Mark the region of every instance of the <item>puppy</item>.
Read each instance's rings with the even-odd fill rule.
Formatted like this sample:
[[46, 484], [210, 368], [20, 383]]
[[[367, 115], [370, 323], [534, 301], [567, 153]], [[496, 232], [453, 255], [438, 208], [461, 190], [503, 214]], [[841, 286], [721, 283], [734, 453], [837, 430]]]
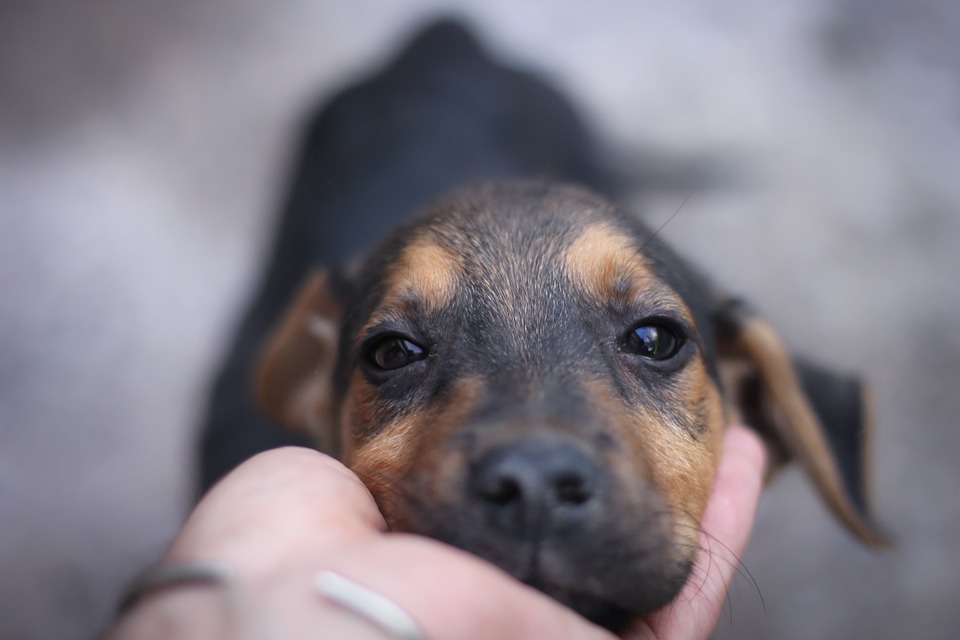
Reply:
[[[718, 289], [656, 238], [643, 224], [596, 192], [606, 186], [584, 130], [561, 98], [532, 78], [497, 66], [460, 27], [445, 23], [428, 30], [382, 76], [343, 95], [322, 115], [310, 141], [295, 191], [302, 207], [289, 210], [269, 279], [243, 330], [260, 336], [273, 323], [257, 366], [255, 395], [272, 420], [307, 434], [320, 449], [339, 457], [366, 481], [392, 530], [420, 533], [471, 551], [605, 627], [616, 628], [633, 616], [654, 611], [674, 598], [690, 574], [699, 541], [699, 523], [713, 484], [722, 429], [732, 420], [745, 420], [762, 434], [777, 464], [798, 458], [827, 504], [852, 533], [871, 544], [884, 543], [869, 519], [864, 486], [865, 404], [859, 382], [791, 358], [772, 329], [746, 305]], [[409, 197], [434, 194], [463, 179], [501, 175], [540, 175], [535, 180], [483, 180], [436, 198], [353, 263], [339, 242], [355, 241], [364, 224], [381, 232], [413, 208]], [[313, 262], [321, 262], [294, 296], [277, 290], [304, 276]], [[207, 451], [230, 434], [214, 424], [207, 435]], [[247, 373], [254, 351], [241, 338]], [[279, 320], [275, 318], [287, 297], [293, 299]], [[345, 233], [327, 236], [324, 223]], [[413, 111], [397, 114], [390, 108], [392, 103]]]

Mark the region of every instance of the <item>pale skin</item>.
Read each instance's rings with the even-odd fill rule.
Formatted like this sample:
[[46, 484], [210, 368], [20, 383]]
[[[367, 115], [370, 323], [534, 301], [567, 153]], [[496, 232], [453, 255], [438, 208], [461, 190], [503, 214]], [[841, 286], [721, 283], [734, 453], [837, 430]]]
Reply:
[[[286, 448], [260, 454], [237, 469], [206, 496], [190, 516], [169, 551], [166, 562], [218, 562], [233, 568], [229, 587], [181, 586], [152, 593], [117, 622], [107, 637], [113, 640], [135, 640], [211, 638], [348, 638], [354, 640], [386, 640], [390, 637], [367, 621], [324, 600], [314, 586], [314, 578], [321, 570], [332, 570], [395, 601], [411, 615], [428, 639], [486, 640], [490, 638], [612, 640], [616, 637], [475, 557], [426, 538], [390, 532], [368, 491], [352, 472], [332, 458], [308, 449]], [[688, 640], [708, 638], [720, 616], [725, 596], [752, 527], [767, 458], [757, 435], [742, 426], [732, 426], [725, 433], [715, 487], [703, 519], [703, 536], [697, 570], [673, 604], [646, 618], [636, 620], [622, 638], [633, 640]]]

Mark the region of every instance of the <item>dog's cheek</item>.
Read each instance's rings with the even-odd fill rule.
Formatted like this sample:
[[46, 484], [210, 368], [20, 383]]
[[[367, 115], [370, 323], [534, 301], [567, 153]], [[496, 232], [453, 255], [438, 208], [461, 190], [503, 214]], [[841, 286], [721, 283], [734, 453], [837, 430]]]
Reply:
[[372, 387], [365, 381], [361, 375], [355, 372], [352, 376], [341, 401], [338, 416], [341, 443], [343, 448], [342, 455], [343, 461], [350, 466], [355, 458], [357, 449], [362, 442], [369, 439], [370, 434], [379, 430], [379, 425], [376, 394]]
[[[431, 524], [418, 521], [430, 514], [437, 505], [456, 504], [462, 499], [462, 477], [466, 464], [461, 446], [451, 446], [451, 438], [472, 408], [479, 392], [479, 383], [471, 380], [460, 380], [450, 384], [450, 391], [443, 401], [428, 402], [426, 406], [414, 408], [390, 422], [382, 423], [384, 413], [376, 405], [376, 395], [361, 385], [344, 406], [341, 415], [345, 429], [344, 440], [347, 444], [347, 463], [367, 485], [393, 530], [420, 531]], [[371, 434], [371, 420], [380, 420], [374, 435], [359, 439], [356, 434]]]
[[609, 416], [612, 402], [618, 402], [617, 436], [626, 446], [626, 460], [618, 464], [621, 477], [631, 474], [639, 481], [657, 492], [671, 515], [671, 538], [677, 543], [676, 551], [682, 555], [691, 555], [698, 546], [700, 521], [713, 486], [719, 445], [724, 423], [724, 410], [720, 395], [701, 362], [696, 362], [675, 381], [668, 395], [655, 405], [641, 402], [626, 404], [609, 396], [604, 403]]
[[402, 481], [410, 464], [412, 441], [410, 434], [414, 431], [417, 415], [408, 415], [389, 421], [375, 388], [365, 380], [362, 375], [354, 373], [346, 390], [339, 411], [340, 438], [342, 445], [342, 461], [358, 475], [373, 495], [389, 524], [396, 509]]
[[[348, 448], [347, 464], [367, 486], [391, 529], [395, 529], [398, 522], [403, 520], [406, 509], [405, 486], [410, 470], [415, 463], [416, 443], [422, 415], [407, 415], [380, 429], [374, 437], [359, 444], [354, 440]], [[352, 412], [348, 409], [343, 415], [348, 418]], [[346, 423], [353, 426], [357, 423]]]
[[723, 429], [725, 424], [725, 412], [719, 391], [703, 370], [699, 371], [697, 366], [678, 388], [682, 413], [677, 423], [693, 420], [699, 428], [692, 432], [675, 424], [652, 426], [649, 420], [643, 420], [651, 429], [649, 440], [651, 451], [657, 461], [652, 470], [655, 482], [674, 515], [676, 538], [693, 550], [699, 543], [699, 525], [713, 487]]
[[432, 403], [429, 413], [425, 413], [416, 435], [416, 450], [412, 453], [407, 478], [408, 500], [402, 514], [398, 514], [398, 526], [404, 530], [428, 534], [448, 526], [442, 514], [455, 515], [465, 509], [465, 485], [468, 473], [468, 458], [476, 440], [475, 435], [469, 427], [469, 417], [475, 410], [478, 400], [486, 394], [486, 385], [480, 378], [460, 377], [449, 382], [444, 393]]

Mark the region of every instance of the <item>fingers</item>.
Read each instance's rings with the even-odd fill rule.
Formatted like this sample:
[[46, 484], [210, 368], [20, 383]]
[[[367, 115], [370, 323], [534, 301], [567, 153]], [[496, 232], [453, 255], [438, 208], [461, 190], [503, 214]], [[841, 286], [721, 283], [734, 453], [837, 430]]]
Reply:
[[626, 637], [638, 640], [688, 640], [709, 637], [721, 612], [729, 584], [739, 567], [739, 557], [743, 552], [751, 531], [762, 486], [767, 453], [758, 436], [745, 427], [732, 426], [725, 434], [714, 490], [702, 520], [702, 547], [690, 579], [673, 604], [658, 612], [647, 622], [638, 624]]
[[223, 562], [253, 572], [269, 570], [271, 566], [284, 567], [290, 562], [302, 562], [308, 558], [292, 556], [307, 551], [319, 556], [332, 546], [369, 537], [385, 530], [386, 526], [368, 490], [351, 471], [330, 457], [306, 448], [288, 447], [262, 453], [241, 465], [205, 496], [188, 520], [167, 557], [170, 561], [198, 560]]

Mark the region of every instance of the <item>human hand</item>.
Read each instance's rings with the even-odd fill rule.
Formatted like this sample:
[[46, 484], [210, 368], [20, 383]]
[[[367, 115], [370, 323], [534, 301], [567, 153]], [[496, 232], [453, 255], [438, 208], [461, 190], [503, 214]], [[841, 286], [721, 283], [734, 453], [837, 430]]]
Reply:
[[[366, 620], [322, 598], [313, 586], [318, 571], [332, 571], [387, 597], [413, 616], [426, 638], [573, 638], [613, 640], [614, 636], [474, 556], [417, 535], [386, 533], [386, 526], [370, 494], [354, 474], [333, 459], [308, 449], [287, 448], [266, 452], [242, 465], [203, 499], [180, 532], [166, 559], [167, 563], [216, 563], [231, 567], [230, 587], [223, 592], [205, 587], [169, 589], [154, 594], [120, 621], [110, 637], [119, 640], [158, 638], [261, 637], [382, 639], [388, 636]], [[697, 572], [674, 603], [646, 619], [637, 621], [623, 637], [637, 640], [706, 638], [719, 616], [727, 587], [736, 567], [725, 554], [741, 552], [748, 536], [761, 486], [764, 457], [758, 438], [742, 427], [731, 427], [725, 436], [717, 484], [703, 521], [705, 536]]]

